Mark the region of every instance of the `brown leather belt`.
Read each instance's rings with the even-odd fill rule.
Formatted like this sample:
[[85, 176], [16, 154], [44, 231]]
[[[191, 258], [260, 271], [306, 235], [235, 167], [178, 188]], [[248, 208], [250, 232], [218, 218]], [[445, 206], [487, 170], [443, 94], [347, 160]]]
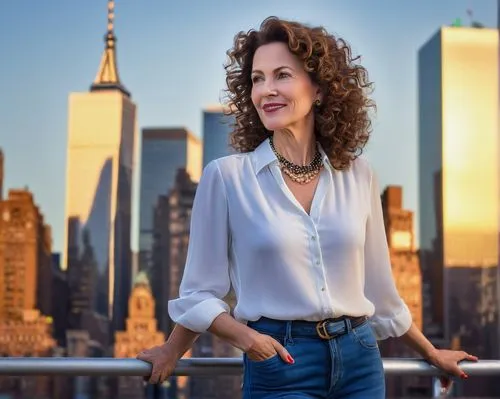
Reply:
[[[359, 317], [344, 316], [337, 318], [326, 319], [318, 322], [301, 320], [285, 321], [261, 317], [258, 321], [249, 321], [248, 326], [255, 329], [260, 332], [267, 334], [282, 335], [289, 333], [293, 336], [302, 337], [316, 337], [327, 340], [333, 339], [347, 333], [352, 329], [358, 327], [367, 321], [369, 317], [363, 316]], [[289, 327], [286, 326], [290, 323]]]
[[348, 322], [351, 328], [355, 328], [358, 327], [367, 321], [367, 316], [356, 317], [352, 317], [346, 316], [335, 319], [326, 319], [321, 321], [316, 324], [316, 331], [319, 337], [326, 340], [329, 340], [345, 334], [349, 331]]

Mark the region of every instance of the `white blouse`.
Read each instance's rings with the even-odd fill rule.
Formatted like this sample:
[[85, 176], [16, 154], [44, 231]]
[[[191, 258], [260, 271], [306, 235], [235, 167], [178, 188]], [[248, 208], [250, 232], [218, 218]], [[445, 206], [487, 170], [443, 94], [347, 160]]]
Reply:
[[178, 298], [168, 301], [169, 315], [173, 321], [193, 331], [205, 332], [218, 315], [230, 309], [223, 299], [233, 285], [237, 300], [233, 316], [241, 322], [254, 321], [263, 316], [274, 319], [315, 321], [342, 316], [369, 316], [375, 333], [379, 340], [404, 334], [411, 326], [412, 318], [408, 308], [397, 292], [393, 278], [385, 232], [378, 183], [367, 162], [358, 157], [347, 171], [337, 171], [332, 167], [325, 153], [321, 150], [326, 167], [322, 169], [309, 214], [305, 212], [286, 185], [268, 140], [264, 140], [254, 152], [232, 155], [213, 161], [206, 166], [198, 186], [192, 212], [189, 248]]

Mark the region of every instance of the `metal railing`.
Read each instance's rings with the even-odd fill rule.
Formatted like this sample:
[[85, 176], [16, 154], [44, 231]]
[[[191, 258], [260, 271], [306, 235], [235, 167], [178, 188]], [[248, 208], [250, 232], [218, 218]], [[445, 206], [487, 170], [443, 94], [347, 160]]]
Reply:
[[[101, 358], [62, 358], [52, 357], [50, 358], [0, 358], [0, 375], [11, 376], [56, 375], [85, 376], [149, 376], [151, 372], [151, 367], [148, 363], [135, 359]], [[407, 375], [430, 376], [433, 381], [433, 398], [448, 397], [454, 383], [449, 384], [447, 388], [442, 385], [441, 379], [443, 375], [441, 371], [421, 359], [383, 359], [385, 375], [395, 375], [400, 376]], [[238, 375], [243, 372], [242, 358], [190, 358], [180, 360], [173, 374], [179, 376], [212, 375]], [[460, 365], [466, 374], [473, 376], [491, 376], [500, 375], [500, 360], [484, 360], [477, 362], [465, 362]]]

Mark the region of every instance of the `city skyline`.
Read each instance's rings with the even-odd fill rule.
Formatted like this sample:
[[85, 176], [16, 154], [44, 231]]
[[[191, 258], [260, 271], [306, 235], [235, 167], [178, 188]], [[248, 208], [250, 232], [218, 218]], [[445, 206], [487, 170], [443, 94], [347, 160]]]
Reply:
[[[312, 6], [298, 2], [287, 3], [287, 11], [277, 4], [220, 2], [221, 6], [203, 13], [191, 14], [187, 7], [165, 5], [158, 3], [145, 9], [128, 2], [117, 2], [118, 62], [122, 79], [138, 106], [139, 131], [144, 126], [184, 126], [200, 138], [202, 131], [202, 112], [208, 105], [217, 103], [224, 88], [224, 69], [225, 53], [237, 31], [256, 27], [269, 14], [325, 26], [331, 33], [338, 33], [352, 45], [355, 54], [360, 54], [376, 87], [374, 96], [379, 108], [374, 124], [374, 136], [367, 148], [367, 155], [380, 177], [381, 185], [397, 184], [404, 187], [406, 205], [418, 214], [416, 158], [417, 107], [416, 102], [416, 51], [443, 25], [449, 25], [458, 17], [467, 25], [466, 9], [473, 8], [475, 18], [488, 27], [496, 26], [496, 0], [482, 2], [462, 1], [443, 1], [438, 6], [430, 1], [402, 5], [394, 1], [387, 1], [374, 5], [369, 2], [359, 2], [355, 5], [318, 1]], [[7, 31], [0, 37], [0, 48], [11, 55], [11, 62], [1, 67], [0, 82], [6, 89], [3, 93], [12, 93], [7, 106], [0, 109], [0, 117], [5, 121], [0, 138], [0, 146], [4, 149], [6, 175], [4, 190], [29, 186], [48, 223], [53, 227], [54, 251], [61, 252], [63, 248], [64, 222], [64, 200], [66, 165], [67, 99], [70, 92], [87, 92], [98, 67], [105, 25], [105, 0], [88, 5], [57, 2], [45, 7], [36, 2], [28, 2], [29, 12], [22, 11], [24, 25], [17, 25], [15, 15], [21, 15], [20, 5], [0, 5], [0, 26]], [[15, 51], [11, 51], [11, 37], [16, 37]], [[194, 7], [200, 9], [206, 3], [198, 2]], [[137, 250], [137, 241], [134, 237], [132, 249]], [[133, 212], [137, 214], [137, 192]], [[31, 117], [27, 119], [24, 113], [29, 108]], [[33, 37], [42, 44], [33, 46]], [[393, 69], [395, 56], [399, 70]], [[172, 34], [183, 33], [182, 40]], [[409, 15], [413, 22], [408, 29]], [[152, 45], [149, 51], [144, 43]], [[228, 23], [219, 24], [222, 18]], [[401, 109], [400, 103], [408, 105]]]
[[[164, 341], [174, 327], [165, 306], [179, 295], [179, 288], [190, 243], [191, 216], [202, 164], [226, 154], [227, 127], [220, 128], [219, 104], [204, 97], [218, 82], [210, 63], [216, 59], [219, 35], [203, 41], [209, 32], [230, 30], [228, 26], [212, 26], [213, 12], [202, 16], [204, 25], [196, 25], [196, 10], [177, 36], [164, 42], [156, 57], [149, 56], [147, 46], [134, 59], [126, 42], [154, 36], [155, 24], [148, 19], [147, 29], [134, 10], [144, 17], [145, 10], [117, 0], [118, 50], [115, 54], [114, 0], [101, 0], [100, 14], [108, 8], [108, 25], [103, 28], [105, 46], [100, 63], [85, 52], [65, 70], [68, 54], [86, 38], [73, 36], [68, 52], [58, 53], [59, 62], [44, 98], [43, 85], [22, 96], [23, 79], [5, 107], [0, 107], [0, 117], [6, 116], [5, 132], [12, 128], [12, 135], [0, 138], [0, 205], [0, 276], [4, 294], [0, 299], [3, 356], [135, 357], [137, 353]], [[379, 177], [383, 221], [390, 265], [398, 293], [409, 308], [414, 322], [434, 345], [476, 354], [483, 360], [499, 358], [498, 239], [498, 98], [499, 32], [486, 21], [468, 8], [469, 21], [455, 17], [434, 29], [406, 21], [390, 39], [381, 40], [398, 22], [367, 37], [371, 23], [327, 29], [352, 43], [354, 55], [367, 54], [365, 65], [375, 83], [380, 116], [374, 119], [374, 137], [366, 154]], [[110, 379], [78, 377], [67, 385], [58, 377], [30, 387], [27, 379], [1, 378], [0, 392], [19, 391], [33, 398], [35, 388], [49, 397], [92, 396], [144, 397], [143, 377]], [[241, 378], [217, 375], [209, 379], [172, 377], [162, 388], [178, 398], [209, 397], [233, 399], [241, 394]], [[215, 357], [242, 356], [231, 344], [203, 333], [186, 357]], [[428, 379], [391, 377], [387, 381], [387, 397], [431, 393]], [[477, 376], [475, 385], [456, 384], [455, 394], [500, 395], [498, 383]], [[384, 358], [412, 358], [416, 353], [396, 340], [383, 340], [378, 346]], [[219, 11], [232, 28], [249, 20], [225, 17], [248, 6], [241, 3]], [[303, 4], [292, 4], [288, 11], [313, 25], [322, 24], [318, 15], [299, 13]], [[362, 7], [331, 4], [329, 9], [351, 17]], [[79, 22], [95, 18], [77, 12], [78, 6], [61, 6], [59, 18], [71, 9]], [[65, 111], [64, 140], [50, 127]], [[72, 88], [89, 65], [95, 65], [84, 88]], [[380, 17], [382, 11], [371, 6], [353, 18]], [[28, 80], [45, 76], [35, 58]], [[31, 125], [30, 136], [17, 148], [18, 134]], [[62, 91], [68, 88], [65, 107], [55, 108]], [[233, 310], [236, 299], [233, 290], [223, 299]], [[130, 251], [141, 249], [135, 263], [140, 270], [132, 269]], [[403, 8], [390, 1], [384, 2], [396, 16]], [[0, 66], [0, 85], [9, 76], [8, 67]], [[42, 26], [54, 18], [40, 13], [37, 20]], [[24, 176], [36, 184], [10, 184]], [[40, 50], [50, 55], [49, 44], [40, 39]], [[166, 68], [160, 61], [163, 51], [171, 57]], [[57, 211], [62, 211], [66, 226], [58, 226]], [[315, 12], [328, 8], [325, 2], [317, 0]], [[18, 101], [37, 105], [32, 108], [15, 107]], [[172, 7], [168, 11], [179, 17], [185, 10]], [[64, 163], [57, 157], [64, 143]], [[145, 89], [159, 75], [163, 80]], [[65, 179], [58, 183], [57, 166]], [[4, 185], [3, 154], [7, 160]], [[74, 32], [84, 29], [75, 21]], [[148, 386], [149, 394], [161, 388]], [[175, 43], [178, 51], [166, 50]], [[59, 249], [61, 231], [65, 240]], [[199, 38], [194, 45], [190, 33]], [[129, 80], [131, 69], [137, 76]]]

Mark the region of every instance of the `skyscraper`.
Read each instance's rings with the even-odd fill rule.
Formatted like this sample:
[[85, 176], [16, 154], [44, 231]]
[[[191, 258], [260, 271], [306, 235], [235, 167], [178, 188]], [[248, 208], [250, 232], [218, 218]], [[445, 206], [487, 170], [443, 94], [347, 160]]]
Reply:
[[[0, 352], [5, 356], [51, 356], [56, 345], [53, 335], [52, 303], [51, 236], [50, 227], [45, 224], [44, 219], [30, 192], [26, 190], [10, 190], [6, 199], [0, 202]], [[8, 377], [1, 377], [0, 382], [0, 391], [9, 397], [54, 397], [50, 387], [51, 377], [26, 378], [16, 381]]]
[[0, 320], [20, 320], [24, 311], [32, 311], [37, 310], [46, 316], [52, 315], [51, 291], [52, 281], [52, 256], [51, 252], [52, 240], [50, 227], [45, 224], [43, 216], [34, 202], [32, 193], [25, 190], [10, 190], [7, 198], [0, 203]]
[[150, 270], [152, 266], [153, 235], [154, 225], [154, 209], [161, 195], [167, 195], [174, 185], [178, 169], [185, 169], [193, 181], [198, 182], [202, 171], [201, 161], [201, 141], [185, 128], [143, 128], [142, 137], [140, 191], [139, 220], [139, 270]]
[[[136, 107], [127, 91], [120, 81], [116, 60], [116, 39], [113, 28], [114, 14], [114, 0], [108, 0], [108, 23], [104, 51], [96, 78], [87, 93], [70, 93], [69, 102], [65, 230], [65, 245], [63, 255], [63, 269], [67, 267], [73, 299], [78, 298], [72, 305], [72, 314], [77, 321], [85, 313], [94, 317], [112, 320], [112, 330], [123, 328], [127, 304], [131, 286], [131, 253], [130, 240], [132, 172], [136, 118]], [[84, 328], [84, 326], [73, 326], [73, 328]]]
[[499, 192], [500, 184], [498, 69], [498, 33], [496, 29], [484, 29], [464, 27], [442, 27], [420, 50], [418, 56], [419, 112], [419, 180], [420, 210], [419, 214], [421, 259], [424, 282], [430, 289], [432, 320], [437, 328], [433, 332], [460, 347], [483, 358], [496, 358], [500, 355], [498, 323], [499, 312], [498, 281], [499, 249]]
[[229, 135], [232, 130], [232, 125], [234, 121], [234, 117], [226, 115], [225, 116], [223, 107], [217, 106], [207, 108], [203, 112], [203, 167], [205, 167], [210, 161], [233, 153], [234, 151], [230, 146], [230, 139]]
[[190, 231], [191, 213], [197, 186], [190, 178], [189, 174], [183, 169], [178, 169], [175, 181], [168, 195], [159, 196], [154, 212], [154, 228], [153, 259], [151, 273], [152, 291], [156, 301], [156, 316], [161, 330], [167, 335], [171, 333], [173, 326], [168, 314], [168, 301], [178, 297], [181, 280], [186, 262]]

